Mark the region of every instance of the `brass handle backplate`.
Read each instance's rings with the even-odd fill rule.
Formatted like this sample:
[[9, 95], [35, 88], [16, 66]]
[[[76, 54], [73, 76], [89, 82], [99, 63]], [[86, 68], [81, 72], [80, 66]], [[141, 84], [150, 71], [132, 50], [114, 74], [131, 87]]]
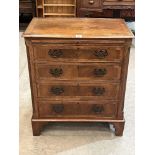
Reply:
[[104, 109], [103, 105], [93, 105], [92, 110], [94, 113], [99, 114], [103, 112], [104, 110]]
[[48, 53], [49, 55], [50, 56], [54, 58], [60, 58], [63, 54], [63, 52], [59, 49], [52, 49], [54, 50], [50, 49]]
[[104, 94], [105, 92], [105, 88], [96, 87], [92, 89], [92, 93], [95, 95], [100, 96]]
[[108, 51], [104, 49], [103, 50], [99, 50], [94, 52], [94, 55], [99, 58], [104, 58], [108, 56]]
[[55, 77], [59, 77], [63, 74], [63, 70], [60, 68], [53, 68], [55, 69], [50, 69], [49, 73], [50, 71], [50, 75], [51, 74]]
[[52, 93], [56, 95], [62, 95], [60, 94], [64, 93], [64, 89], [61, 87], [52, 87], [51, 90]]
[[52, 105], [52, 110], [56, 113], [62, 113], [64, 109], [64, 105], [62, 104], [54, 104], [56, 105]]
[[104, 68], [98, 68], [100, 69], [95, 68], [94, 71], [94, 75], [98, 77], [105, 76], [103, 75], [107, 74], [107, 70]]
[[90, 11], [86, 12], [87, 13], [83, 16], [87, 17], [91, 17], [93, 14], [93, 12], [88, 12]]

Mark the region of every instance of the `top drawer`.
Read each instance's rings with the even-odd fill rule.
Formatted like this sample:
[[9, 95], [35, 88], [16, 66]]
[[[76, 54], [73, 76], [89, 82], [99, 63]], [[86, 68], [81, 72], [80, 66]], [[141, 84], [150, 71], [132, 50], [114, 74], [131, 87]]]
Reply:
[[43, 46], [39, 45], [34, 47], [34, 57], [35, 61], [53, 61], [57, 62], [57, 61], [76, 62], [118, 62], [122, 61], [123, 57], [123, 53], [124, 49], [123, 46], [82, 46], [59, 46], [55, 47], [51, 46]]

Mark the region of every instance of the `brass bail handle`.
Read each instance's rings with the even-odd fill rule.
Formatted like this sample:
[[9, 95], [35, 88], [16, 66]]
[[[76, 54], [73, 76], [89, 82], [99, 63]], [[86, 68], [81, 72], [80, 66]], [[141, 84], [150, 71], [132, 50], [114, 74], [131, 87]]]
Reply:
[[48, 53], [49, 55], [50, 56], [54, 58], [58, 58], [62, 56], [63, 54], [63, 52], [59, 49], [53, 49], [55, 50], [50, 49]]
[[105, 88], [96, 87], [92, 89], [92, 93], [98, 96], [100, 96], [104, 94], [105, 92]]
[[99, 105], [94, 105], [92, 108], [92, 109], [94, 113], [99, 114], [103, 112], [104, 110], [103, 106]]
[[108, 51], [105, 49], [101, 50], [99, 50], [94, 52], [94, 55], [99, 58], [104, 58], [108, 56]]
[[56, 95], [62, 95], [60, 94], [64, 93], [64, 89], [61, 87], [52, 87], [51, 90], [52, 93]]
[[62, 113], [64, 109], [64, 105], [62, 104], [55, 104], [57, 105], [53, 105], [52, 108], [55, 113]]
[[95, 68], [94, 71], [95, 76], [99, 77], [103, 76], [107, 74], [107, 70], [104, 68]]
[[63, 73], [63, 72], [62, 68], [53, 68], [55, 69], [50, 69], [49, 73], [53, 75], [55, 77], [60, 77]]

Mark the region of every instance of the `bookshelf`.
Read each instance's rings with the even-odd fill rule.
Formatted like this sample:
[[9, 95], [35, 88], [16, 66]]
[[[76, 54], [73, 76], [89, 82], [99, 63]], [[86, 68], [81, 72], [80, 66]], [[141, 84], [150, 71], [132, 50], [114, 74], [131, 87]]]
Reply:
[[37, 17], [75, 17], [76, 15], [76, 0], [36, 0], [36, 11]]

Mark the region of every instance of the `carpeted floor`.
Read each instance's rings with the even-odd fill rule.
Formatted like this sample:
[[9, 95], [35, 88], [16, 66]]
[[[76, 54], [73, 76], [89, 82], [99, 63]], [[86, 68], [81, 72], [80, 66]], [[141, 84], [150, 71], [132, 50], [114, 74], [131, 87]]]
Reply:
[[25, 40], [21, 37], [22, 33], [20, 31], [19, 36], [20, 67], [19, 69], [20, 97], [19, 102], [20, 100], [20, 155], [134, 155], [134, 45], [132, 46], [131, 51], [127, 84], [125, 103], [125, 116], [126, 122], [124, 132], [124, 137], [118, 137], [114, 136], [112, 129], [108, 125], [100, 123], [71, 123], [67, 124], [61, 123], [55, 123], [48, 126], [45, 129], [39, 137], [32, 137], [31, 122], [32, 110], [31, 103], [31, 99], [29, 81], [27, 61], [26, 52], [24, 41]]

